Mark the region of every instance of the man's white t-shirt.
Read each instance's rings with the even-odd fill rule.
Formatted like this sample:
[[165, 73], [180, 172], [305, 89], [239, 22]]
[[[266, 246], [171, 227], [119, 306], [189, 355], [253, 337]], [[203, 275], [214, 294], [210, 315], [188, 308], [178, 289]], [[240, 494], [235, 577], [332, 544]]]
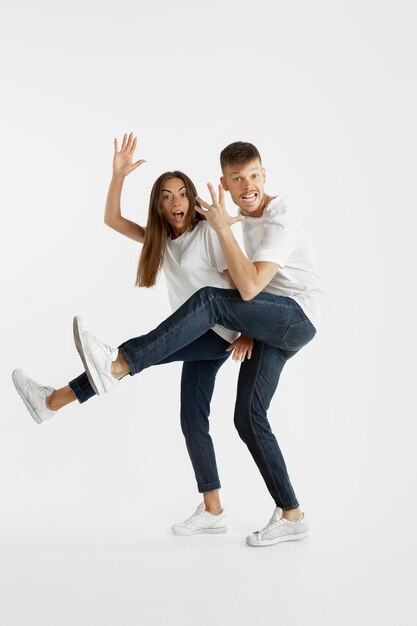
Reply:
[[[206, 220], [201, 220], [192, 231], [188, 231], [176, 239], [167, 239], [162, 266], [166, 279], [170, 304], [174, 311], [180, 306], [199, 289], [204, 286], [220, 287], [226, 289], [231, 289], [229, 281], [223, 273], [227, 266], [224, 256], [215, 231], [211, 228]], [[212, 329], [225, 340], [231, 343], [239, 336], [239, 332], [235, 332], [216, 324]]]
[[316, 261], [310, 239], [296, 211], [286, 203], [282, 197], [278, 196], [269, 202], [265, 208], [262, 216], [258, 218], [248, 216], [241, 211], [245, 218], [242, 222], [243, 239], [246, 252], [250, 261], [269, 261], [279, 265], [277, 272], [263, 291], [292, 298], [298, 303], [313, 325], [317, 328], [321, 307], [324, 297], [324, 291], [317, 270]]

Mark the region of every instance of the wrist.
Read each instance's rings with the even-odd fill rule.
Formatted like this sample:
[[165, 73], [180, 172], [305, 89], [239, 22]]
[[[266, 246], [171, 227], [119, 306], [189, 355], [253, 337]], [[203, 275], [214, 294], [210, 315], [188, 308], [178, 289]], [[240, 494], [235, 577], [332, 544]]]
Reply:
[[125, 174], [117, 173], [113, 172], [111, 182], [114, 183], [122, 184], [123, 183], [125, 178]]
[[215, 229], [218, 235], [218, 236], [227, 237], [231, 235], [232, 233], [231, 228], [229, 224], [220, 224], [222, 225], [218, 225]]

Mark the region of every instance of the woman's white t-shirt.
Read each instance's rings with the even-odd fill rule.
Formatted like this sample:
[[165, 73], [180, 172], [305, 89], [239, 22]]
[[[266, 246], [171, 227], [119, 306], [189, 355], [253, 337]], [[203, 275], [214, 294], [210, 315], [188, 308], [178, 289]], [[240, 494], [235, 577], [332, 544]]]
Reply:
[[[209, 286], [230, 289], [230, 282], [223, 273], [227, 265], [216, 234], [206, 220], [201, 220], [192, 231], [188, 231], [176, 239], [167, 239], [162, 266], [166, 280], [170, 305], [174, 311], [193, 295], [196, 291], [205, 286]], [[239, 332], [235, 332], [216, 324], [212, 329], [222, 338], [231, 343], [239, 336]]]

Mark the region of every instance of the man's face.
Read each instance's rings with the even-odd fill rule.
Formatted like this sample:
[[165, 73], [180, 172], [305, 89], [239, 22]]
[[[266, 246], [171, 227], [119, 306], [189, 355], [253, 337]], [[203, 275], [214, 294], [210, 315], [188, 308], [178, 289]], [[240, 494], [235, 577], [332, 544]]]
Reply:
[[264, 170], [259, 159], [255, 159], [244, 165], [227, 165], [225, 169], [224, 174], [221, 178], [221, 184], [225, 190], [230, 192], [233, 202], [246, 213], [254, 217], [258, 217], [262, 215], [264, 200], [264, 184], [266, 179]]

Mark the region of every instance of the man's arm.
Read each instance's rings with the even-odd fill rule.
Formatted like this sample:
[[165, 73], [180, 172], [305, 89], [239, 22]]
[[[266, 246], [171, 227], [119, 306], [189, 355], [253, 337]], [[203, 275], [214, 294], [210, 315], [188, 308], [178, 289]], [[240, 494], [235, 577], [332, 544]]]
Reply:
[[276, 263], [265, 261], [259, 261], [253, 262], [249, 261], [242, 251], [232, 232], [230, 225], [216, 232], [228, 266], [228, 271], [234, 284], [239, 291], [243, 300], [250, 300], [263, 290], [277, 272], [279, 267]]
[[210, 183], [208, 187], [214, 204], [210, 205], [197, 196], [197, 199], [203, 208], [195, 207], [198, 212], [205, 216], [210, 225], [216, 232], [228, 267], [228, 271], [243, 300], [250, 300], [260, 293], [278, 271], [280, 265], [267, 261], [261, 261], [253, 262], [249, 261], [242, 251], [231, 230], [231, 225], [244, 219], [244, 216], [230, 217], [224, 208], [224, 189], [219, 184], [219, 200], [214, 191], [213, 187]]

